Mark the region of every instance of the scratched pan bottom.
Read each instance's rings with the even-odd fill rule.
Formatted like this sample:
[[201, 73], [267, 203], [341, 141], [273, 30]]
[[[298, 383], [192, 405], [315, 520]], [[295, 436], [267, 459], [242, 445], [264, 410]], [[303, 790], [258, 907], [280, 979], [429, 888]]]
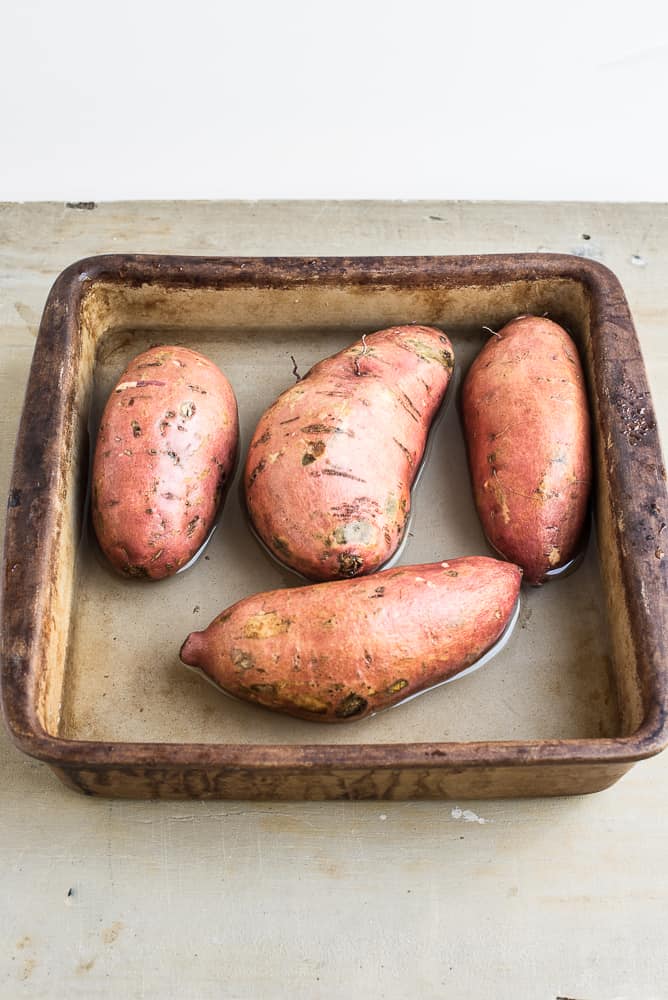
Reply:
[[[108, 570], [87, 531], [78, 551], [76, 586], [58, 732], [61, 737], [95, 741], [272, 744], [398, 743], [616, 736], [619, 728], [594, 531], [581, 566], [570, 575], [538, 589], [524, 589], [518, 622], [509, 643], [484, 667], [392, 710], [360, 722], [325, 726], [281, 716], [225, 697], [180, 663], [177, 652], [189, 631], [206, 626], [223, 608], [249, 594], [303, 582], [268, 558], [248, 529], [240, 500], [238, 470], [217, 529], [203, 555], [185, 573], [156, 584], [121, 579]], [[262, 410], [293, 381], [293, 355], [302, 374], [319, 359], [343, 347], [361, 335], [358, 329], [243, 328], [125, 330], [108, 335], [100, 348], [94, 372], [91, 426], [93, 433], [108, 393], [130, 359], [153, 343], [181, 343], [205, 353], [225, 371], [238, 396], [243, 454]], [[473, 507], [457, 405], [451, 400], [432, 436], [428, 460], [414, 498], [410, 534], [399, 561], [403, 564], [429, 562], [465, 555], [492, 554], [482, 534]], [[480, 348], [486, 335], [477, 329], [445, 327], [453, 340], [460, 376]]]

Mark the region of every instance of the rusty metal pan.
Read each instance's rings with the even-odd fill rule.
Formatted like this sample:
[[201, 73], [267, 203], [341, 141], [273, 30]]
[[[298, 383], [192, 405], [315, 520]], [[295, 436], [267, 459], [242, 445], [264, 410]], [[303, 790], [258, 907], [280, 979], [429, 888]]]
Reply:
[[[577, 794], [607, 788], [634, 764], [666, 746], [666, 481], [645, 370], [624, 293], [613, 273], [597, 263], [561, 254], [385, 258], [209, 258], [119, 255], [89, 258], [71, 266], [57, 279], [45, 307], [25, 400], [11, 485], [4, 554], [2, 693], [5, 718], [17, 746], [48, 763], [66, 784], [85, 793], [140, 798], [471, 798]], [[106, 396], [130, 358], [154, 343], [182, 343], [204, 352], [228, 374], [239, 400], [243, 452], [261, 411], [293, 381], [293, 357], [301, 371], [367, 332], [395, 323], [417, 322], [440, 325], [453, 340], [460, 378], [491, 328], [525, 312], [546, 314], [565, 325], [577, 340], [586, 373], [594, 428], [595, 487], [593, 528], [581, 565], [570, 576], [524, 591], [517, 625], [507, 644], [484, 668], [377, 717], [332, 728], [281, 716], [225, 698], [180, 665], [177, 652], [185, 635], [246, 594], [301, 582], [266, 556], [247, 527], [238, 489], [233, 486], [209, 547], [188, 570], [158, 584], [119, 579], [105, 566], [89, 530], [86, 502], [91, 447]], [[453, 398], [434, 431], [401, 563], [408, 564], [489, 552], [473, 508], [458, 410]]]

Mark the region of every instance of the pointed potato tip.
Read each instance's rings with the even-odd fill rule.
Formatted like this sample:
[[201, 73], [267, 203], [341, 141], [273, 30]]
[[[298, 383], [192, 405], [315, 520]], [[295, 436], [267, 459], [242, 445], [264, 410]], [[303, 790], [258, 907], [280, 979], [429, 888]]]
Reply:
[[179, 656], [182, 662], [188, 666], [196, 667], [199, 663], [199, 654], [201, 650], [202, 642], [201, 637], [203, 633], [195, 631], [189, 634], [180, 649]]

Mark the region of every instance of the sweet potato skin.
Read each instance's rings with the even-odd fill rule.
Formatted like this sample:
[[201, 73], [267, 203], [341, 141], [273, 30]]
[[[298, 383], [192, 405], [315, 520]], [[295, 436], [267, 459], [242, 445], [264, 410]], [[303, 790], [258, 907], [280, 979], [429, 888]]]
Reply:
[[469, 369], [462, 391], [462, 409], [475, 502], [487, 538], [498, 552], [524, 569], [524, 580], [536, 585], [545, 581], [547, 573], [567, 564], [578, 552], [586, 516], [591, 480], [590, 420], [583, 374], [576, 347], [566, 331], [545, 317], [525, 316], [514, 319], [489, 340]]
[[93, 465], [91, 500], [93, 526], [101, 547], [112, 566], [123, 575], [157, 580], [171, 575], [188, 562], [206, 540], [232, 475], [238, 447], [238, 419], [235, 395], [226, 377], [212, 362], [196, 352], [179, 346], [154, 347], [133, 359], [109, 397], [100, 423]]
[[431, 564], [392, 568], [367, 577], [262, 593], [246, 598], [223, 612], [204, 631], [191, 633], [181, 649], [182, 662], [200, 669], [227, 693], [262, 706], [308, 720], [333, 723], [365, 717], [443, 681], [474, 663], [498, 640], [512, 616], [520, 588], [521, 570], [512, 564], [485, 557], [469, 557]]
[[247, 509], [255, 530], [271, 552], [282, 562], [311, 580], [328, 580], [372, 573], [389, 560], [402, 540], [411, 502], [411, 487], [420, 466], [430, 427], [445, 395], [455, 359], [449, 339], [440, 329], [414, 325], [393, 327], [369, 335], [338, 354], [319, 362], [294, 386], [287, 390], [261, 417], [249, 447], [244, 476]]

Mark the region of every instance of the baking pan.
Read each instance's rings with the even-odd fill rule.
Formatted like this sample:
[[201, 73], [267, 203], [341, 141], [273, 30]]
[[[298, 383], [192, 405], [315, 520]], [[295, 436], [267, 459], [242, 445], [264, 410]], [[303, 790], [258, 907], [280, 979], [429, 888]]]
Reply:
[[[576, 794], [607, 788], [637, 761], [660, 751], [666, 745], [666, 481], [647, 380], [627, 303], [615, 275], [597, 263], [565, 255], [529, 254], [471, 257], [230, 259], [117, 255], [88, 258], [64, 270], [49, 295], [37, 341], [17, 445], [9, 502], [4, 559], [2, 694], [6, 721], [18, 747], [47, 763], [67, 785], [91, 795], [178, 798], [473, 798]], [[578, 342], [587, 377], [594, 426], [595, 478], [592, 531], [578, 570], [541, 588], [524, 588], [518, 623], [507, 645], [480, 670], [370, 719], [331, 727], [293, 719], [229, 700], [181, 666], [177, 652], [187, 632], [204, 626], [226, 605], [252, 592], [301, 582], [266, 556], [248, 529], [237, 485], [232, 488], [210, 545], [191, 568], [160, 584], [120, 579], [106, 567], [90, 534], [86, 501], [91, 448], [105, 397], [130, 358], [154, 343], [182, 343], [204, 352], [225, 370], [239, 398], [243, 450], [264, 407], [316, 361], [369, 332], [394, 323], [436, 324], [448, 332], [455, 347], [459, 379], [493, 327], [526, 312], [548, 315], [568, 328]], [[432, 439], [401, 561], [406, 564], [489, 552], [474, 513], [454, 387]]]

